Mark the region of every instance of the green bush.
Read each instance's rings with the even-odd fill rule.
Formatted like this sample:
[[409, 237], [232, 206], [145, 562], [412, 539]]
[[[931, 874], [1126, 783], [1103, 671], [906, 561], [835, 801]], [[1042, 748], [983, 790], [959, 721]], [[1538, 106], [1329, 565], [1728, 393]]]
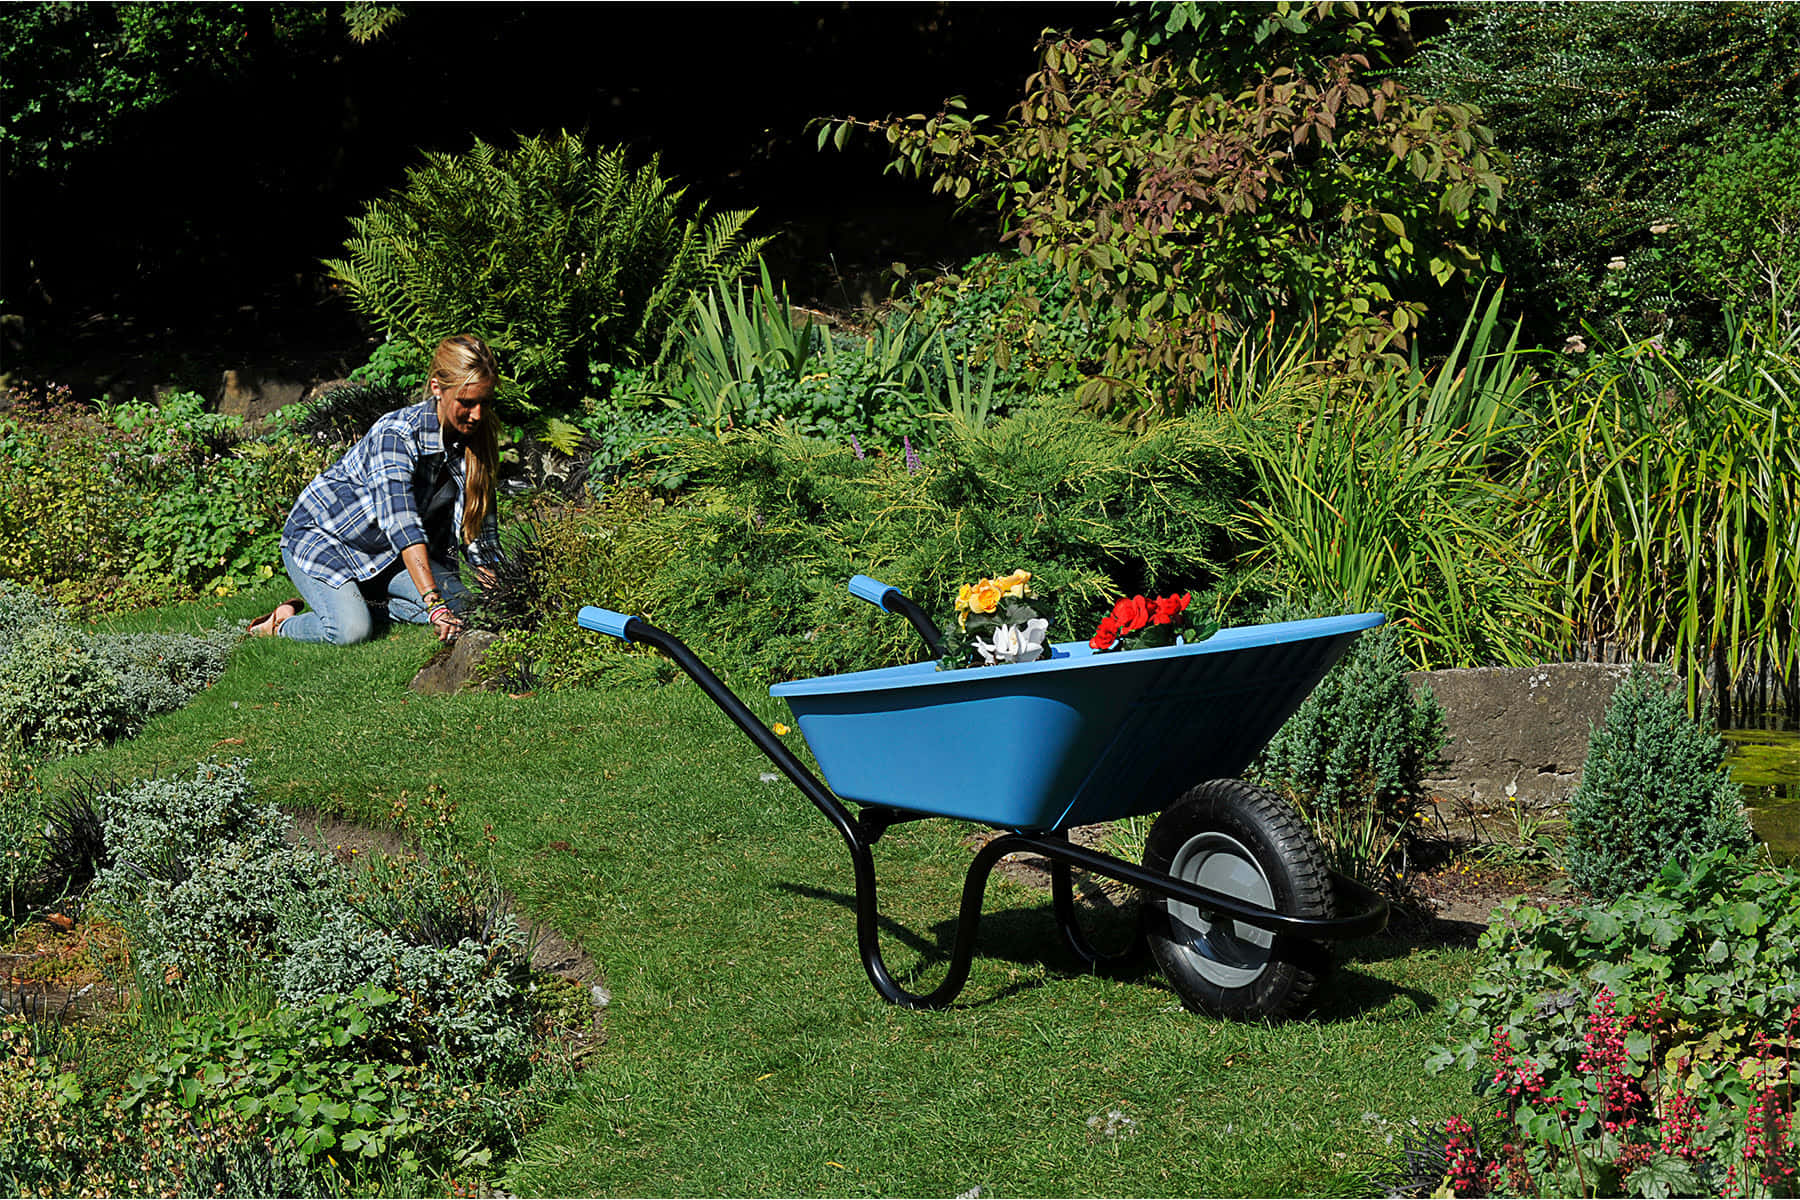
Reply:
[[1680, 214], [1689, 265], [1703, 287], [1716, 299], [1735, 298], [1759, 307], [1774, 299], [1783, 299], [1800, 285], [1796, 264], [1800, 262], [1800, 116], [1799, 112], [1766, 139], [1729, 144], [1711, 155], [1693, 180]]
[[255, 806], [244, 760], [198, 765], [191, 779], [168, 777], [143, 781], [112, 794], [105, 803], [105, 840], [112, 862], [96, 876], [96, 896], [130, 933], [140, 976], [167, 985], [214, 979], [246, 964], [271, 963], [317, 929], [327, 910], [342, 904], [343, 879], [334, 864], [320, 852], [287, 844], [288, 822], [278, 805]]
[[383, 1044], [383, 1055], [395, 1061], [436, 1064], [453, 1076], [517, 1083], [526, 1073], [531, 1050], [531, 1014], [525, 989], [526, 961], [522, 936], [510, 917], [501, 918], [484, 943], [468, 938], [452, 946], [416, 945], [374, 925], [353, 909], [330, 911], [316, 934], [294, 944], [276, 974], [280, 1003], [298, 1009], [325, 998], [354, 996], [361, 989], [379, 989], [396, 999], [369, 1011], [369, 1036]]
[[[1483, 241], [1494, 229], [1502, 182], [1490, 153], [1491, 137], [1474, 105], [1435, 102], [1400, 83], [1383, 29], [1408, 30], [1403, 7], [1284, 3], [1253, 5], [1171, 4], [1134, 8], [1101, 39], [1046, 33], [1023, 100], [1003, 122], [967, 113], [958, 99], [937, 114], [876, 123], [894, 151], [893, 167], [932, 178], [934, 189], [997, 205], [1021, 249], [1067, 273], [1105, 349], [1083, 389], [1092, 398], [1177, 410], [1206, 392], [1236, 337], [1273, 323], [1287, 329], [1311, 320], [1331, 361], [1359, 368], [1409, 345], [1438, 286], [1484, 271]], [[854, 121], [821, 129], [841, 142]]]
[[92, 410], [60, 399], [15, 405], [0, 426], [0, 577], [51, 592], [67, 602], [103, 609], [205, 593], [225, 595], [271, 576], [279, 566], [280, 527], [296, 495], [324, 463], [322, 452], [305, 440], [281, 432], [244, 439], [241, 419], [207, 412], [200, 396], [174, 392], [157, 406], [136, 402]]
[[691, 481], [678, 502], [617, 488], [604, 505], [545, 525], [544, 636], [524, 648], [544, 666], [546, 682], [568, 681], [594, 661], [593, 638], [568, 632], [580, 604], [597, 604], [642, 615], [688, 640], [707, 659], [780, 679], [920, 660], [925, 652], [910, 627], [847, 595], [845, 582], [859, 571], [885, 579], [947, 622], [958, 584], [1018, 568], [1028, 569], [1059, 604], [1053, 638], [1084, 640], [1117, 595], [1209, 588], [1233, 553], [1246, 471], [1217, 418], [1196, 415], [1128, 435], [1063, 401], [1035, 406], [981, 428], [947, 423], [934, 451], [911, 467], [902, 455], [856, 457], [852, 449], [776, 432], [755, 431], [681, 441], [664, 465]]
[[458, 848], [454, 836], [456, 806], [435, 787], [414, 807], [404, 792], [394, 810], [404, 829], [419, 837], [418, 854], [394, 856], [377, 853], [366, 859], [342, 893], [342, 906], [326, 910], [314, 933], [292, 946], [274, 975], [282, 1004], [298, 1008], [327, 997], [345, 998], [373, 988], [392, 994], [393, 1002], [368, 1009], [372, 1034], [393, 1061], [432, 1062], [452, 1076], [516, 1082], [526, 1075], [531, 1046], [528, 940], [512, 916], [502, 912], [503, 898], [493, 868], [475, 863]]
[[1457, 5], [1443, 28], [1408, 65], [1403, 75], [1422, 91], [1480, 105], [1499, 147], [1512, 158], [1502, 243], [1512, 294], [1540, 343], [1556, 344], [1585, 325], [1605, 331], [1623, 324], [1632, 338], [1670, 332], [1701, 344], [1711, 340], [1718, 319], [1681, 271], [1670, 272], [1667, 226], [1679, 212], [1707, 162], [1792, 124], [1796, 92], [1792, 64], [1800, 55], [1800, 11], [1786, 5], [1691, 2], [1611, 2], [1573, 5], [1546, 2]]
[[1689, 718], [1671, 671], [1637, 663], [1617, 686], [1602, 724], [1592, 733], [1581, 779], [1569, 803], [1566, 866], [1572, 883], [1604, 901], [1647, 887], [1669, 863], [1679, 866], [1713, 849], [1748, 850], [1754, 843], [1739, 789], [1723, 765], [1727, 749], [1703, 707], [1700, 723]]
[[1799, 1072], [1800, 994], [1792, 968], [1800, 959], [1800, 873], [1759, 867], [1721, 850], [1664, 866], [1644, 890], [1600, 904], [1542, 909], [1517, 899], [1497, 910], [1479, 942], [1482, 959], [1467, 993], [1449, 1013], [1446, 1042], [1426, 1060], [1429, 1071], [1466, 1073], [1483, 1109], [1499, 1107], [1500, 1136], [1486, 1138], [1494, 1182], [1516, 1195], [1779, 1195], [1793, 1185], [1770, 1167], [1793, 1166], [1794, 1079]]
[[[1246, 775], [1286, 796], [1298, 806], [1318, 834], [1334, 868], [1373, 885], [1388, 885], [1403, 866], [1407, 840], [1417, 824], [1424, 776], [1445, 742], [1444, 710], [1428, 687], [1414, 693], [1406, 677], [1409, 669], [1396, 628], [1390, 625], [1363, 633], [1264, 748]], [[1266, 621], [1297, 619], [1317, 612], [1279, 609], [1264, 615]]]
[[1096, 360], [1104, 349], [1088, 319], [1082, 314], [1067, 275], [1032, 257], [1010, 253], [984, 255], [915, 287], [905, 302], [924, 329], [941, 331], [945, 349], [953, 361], [981, 371], [991, 365], [993, 403], [1003, 411], [1039, 395], [1076, 386], [1081, 382], [1083, 360]]
[[100, 744], [110, 734], [119, 731], [130, 715], [121, 708], [122, 690], [118, 677], [65, 625], [37, 625], [13, 639], [0, 659], [0, 723], [17, 730], [23, 746], [56, 754], [76, 753]]
[[704, 204], [684, 212], [683, 194], [660, 175], [658, 160], [630, 168], [623, 150], [599, 150], [569, 133], [522, 139], [506, 151], [478, 140], [467, 154], [428, 153], [397, 192], [366, 205], [340, 258], [325, 263], [356, 305], [391, 341], [423, 363], [441, 338], [466, 331], [480, 334], [501, 354], [512, 396], [540, 412], [577, 415], [602, 366], [644, 366], [663, 357], [671, 328], [684, 316], [695, 292], [738, 277], [763, 242], [741, 234], [750, 213], [732, 210], [707, 219]]
[[238, 627], [221, 623], [206, 635], [146, 634], [110, 637], [75, 628], [62, 608], [34, 593], [0, 580], [0, 726], [16, 730], [21, 745], [38, 754], [65, 755], [87, 749], [108, 739], [135, 735], [150, 717], [181, 707], [222, 672], [231, 649], [242, 634]]

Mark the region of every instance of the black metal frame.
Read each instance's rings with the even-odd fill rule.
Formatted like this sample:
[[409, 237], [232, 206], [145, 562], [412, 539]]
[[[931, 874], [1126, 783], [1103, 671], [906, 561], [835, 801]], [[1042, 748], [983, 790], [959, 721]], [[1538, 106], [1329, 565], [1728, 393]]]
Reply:
[[[1073, 899], [1072, 868], [1114, 879], [1163, 898], [1189, 904], [1216, 917], [1229, 917], [1277, 934], [1271, 954], [1278, 958], [1313, 958], [1317, 953], [1313, 940], [1355, 938], [1375, 933], [1386, 925], [1388, 906], [1378, 894], [1333, 871], [1337, 893], [1357, 910], [1346, 917], [1312, 918], [1286, 915], [1070, 842], [1064, 830], [1045, 833], [1003, 832], [979, 849], [965, 879], [954, 943], [946, 978], [924, 995], [906, 990], [888, 970], [880, 952], [876, 880], [871, 847], [891, 825], [930, 815], [872, 805], [853, 814], [682, 641], [634, 616], [624, 622], [622, 637], [655, 647], [671, 657], [835, 826], [849, 849], [855, 877], [858, 949], [866, 972], [883, 999], [906, 1008], [946, 1008], [964, 988], [972, 965], [987, 880], [998, 860], [1016, 853], [1038, 854], [1050, 860], [1054, 915], [1067, 947], [1090, 969], [1112, 966], [1133, 956], [1096, 951], [1078, 927]], [[917, 606], [890, 588], [882, 605], [907, 617], [936, 653], [942, 653], [938, 630]]]

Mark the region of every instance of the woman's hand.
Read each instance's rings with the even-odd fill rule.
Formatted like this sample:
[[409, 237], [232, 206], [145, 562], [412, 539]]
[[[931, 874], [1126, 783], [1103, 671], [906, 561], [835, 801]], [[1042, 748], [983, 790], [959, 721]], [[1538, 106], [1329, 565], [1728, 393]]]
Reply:
[[428, 618], [435, 630], [440, 641], [447, 643], [453, 641], [463, 632], [464, 626], [447, 605], [440, 603], [429, 611]]

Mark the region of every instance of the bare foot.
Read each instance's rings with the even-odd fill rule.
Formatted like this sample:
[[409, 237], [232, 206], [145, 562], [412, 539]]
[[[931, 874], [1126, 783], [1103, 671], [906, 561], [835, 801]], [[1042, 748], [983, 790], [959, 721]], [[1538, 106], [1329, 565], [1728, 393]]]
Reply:
[[303, 602], [296, 598], [282, 603], [272, 612], [249, 626], [248, 633], [253, 636], [273, 636], [277, 634], [282, 623], [299, 612], [303, 606]]

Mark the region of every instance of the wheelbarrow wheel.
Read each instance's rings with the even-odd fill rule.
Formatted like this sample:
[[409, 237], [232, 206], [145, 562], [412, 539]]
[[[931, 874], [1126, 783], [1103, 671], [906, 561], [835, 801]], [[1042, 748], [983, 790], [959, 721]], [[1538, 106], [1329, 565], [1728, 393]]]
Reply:
[[[1144, 867], [1293, 916], [1328, 918], [1334, 915], [1334, 894], [1321, 847], [1296, 810], [1274, 793], [1239, 780], [1225, 779], [1201, 782], [1162, 813], [1148, 833]], [[1190, 904], [1148, 895], [1142, 910], [1146, 937], [1157, 964], [1187, 1007], [1225, 1017], [1278, 1019], [1294, 1013], [1306, 1000], [1329, 965], [1329, 956], [1319, 944], [1278, 936], [1241, 921], [1213, 918]]]

